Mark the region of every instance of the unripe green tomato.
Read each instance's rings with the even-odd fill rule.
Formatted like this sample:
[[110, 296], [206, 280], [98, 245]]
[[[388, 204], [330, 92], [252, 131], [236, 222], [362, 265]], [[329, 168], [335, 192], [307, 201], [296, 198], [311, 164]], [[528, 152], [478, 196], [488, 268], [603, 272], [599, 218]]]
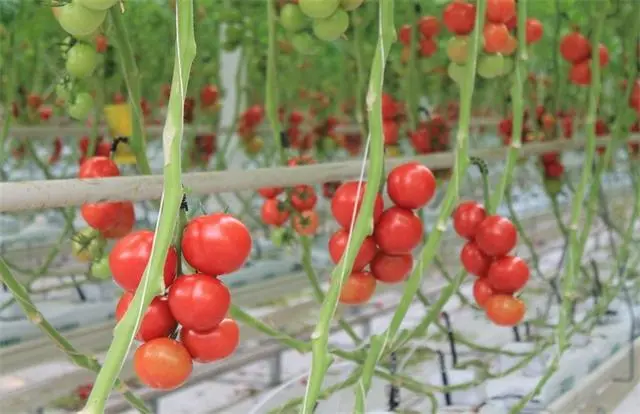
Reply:
[[106, 243], [105, 239], [100, 234], [97, 230], [87, 227], [75, 233], [72, 237], [72, 254], [80, 261], [89, 262], [102, 255], [102, 251]]
[[450, 60], [458, 64], [465, 64], [468, 56], [469, 42], [467, 36], [454, 36], [447, 41], [446, 52]]
[[503, 56], [504, 61], [503, 65], [502, 76], [509, 74], [513, 69], [514, 67], [514, 61], [512, 57], [507, 56]]
[[561, 192], [563, 184], [561, 179], [544, 179], [544, 186], [545, 190], [549, 195], [554, 196], [558, 195]]
[[478, 58], [477, 71], [478, 75], [486, 79], [492, 79], [498, 77], [502, 75], [505, 67], [504, 58], [501, 54], [486, 54], [488, 55], [483, 55]]
[[448, 65], [447, 72], [450, 78], [460, 85], [465, 75], [465, 67], [461, 65], [459, 65], [453, 62], [452, 62]]
[[291, 38], [291, 42], [295, 50], [299, 53], [307, 55], [314, 55], [320, 52], [321, 45], [319, 43], [318, 39], [309, 33], [305, 32], [295, 33]]
[[74, 0], [78, 3], [88, 9], [95, 10], [106, 10], [115, 5], [119, 0]]
[[94, 32], [104, 22], [106, 15], [106, 10], [90, 10], [80, 4], [76, 0], [59, 7], [57, 7], [57, 18], [60, 24], [65, 31], [75, 37], [87, 36]]
[[279, 18], [282, 26], [287, 30], [291, 32], [297, 32], [305, 28], [308, 24], [308, 20], [306, 16], [302, 12], [299, 6], [292, 3], [288, 3], [282, 7]]
[[90, 93], [82, 92], [77, 94], [74, 101], [68, 108], [68, 114], [73, 118], [81, 121], [86, 120], [93, 106], [94, 101]]
[[321, 145], [323, 152], [328, 153], [332, 153], [336, 150], [337, 146], [335, 140], [330, 137], [324, 137], [321, 142]]
[[283, 245], [286, 235], [286, 229], [282, 228], [276, 228], [272, 229], [270, 238], [275, 247], [280, 247]]
[[109, 265], [109, 260], [108, 255], [104, 255], [98, 260], [93, 262], [91, 266], [91, 274], [94, 278], [102, 280], [106, 280], [112, 277]]
[[303, 13], [312, 18], [317, 19], [322, 19], [327, 18], [333, 14], [337, 9], [340, 3], [340, 0], [299, 0], [298, 3]]
[[320, 39], [326, 41], [333, 41], [339, 38], [343, 34], [345, 33], [349, 26], [349, 16], [344, 10], [339, 9], [332, 15], [325, 19], [314, 19], [313, 26], [313, 33]]
[[72, 76], [78, 78], [84, 78], [90, 76], [94, 71], [98, 63], [98, 54], [95, 48], [85, 43], [77, 43], [67, 52], [66, 66], [65, 66], [68, 73]]
[[352, 11], [358, 8], [365, 1], [363, 0], [340, 0], [340, 5], [344, 10], [348, 11]]

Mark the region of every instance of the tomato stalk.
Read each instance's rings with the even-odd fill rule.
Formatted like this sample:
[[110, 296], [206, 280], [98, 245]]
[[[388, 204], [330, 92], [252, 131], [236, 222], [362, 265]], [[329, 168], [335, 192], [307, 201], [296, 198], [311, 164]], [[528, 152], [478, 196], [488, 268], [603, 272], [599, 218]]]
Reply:
[[[331, 282], [322, 305], [318, 322], [312, 336], [312, 364], [301, 411], [305, 414], [312, 414], [327, 370], [334, 358], [327, 351], [330, 325], [337, 308], [339, 296], [345, 281], [351, 272], [358, 251], [364, 240], [373, 230], [373, 206], [382, 179], [384, 162], [384, 144], [382, 114], [382, 99], [385, 66], [391, 46], [396, 37], [393, 19], [394, 0], [379, 3], [378, 13], [379, 17], [379, 32], [377, 45], [371, 70], [366, 101], [367, 105], [369, 128], [369, 137], [365, 155], [371, 145], [371, 153], [367, 176], [368, 180], [364, 194], [363, 201], [350, 234], [344, 255], [331, 274]], [[360, 384], [367, 389], [371, 382], [365, 382]], [[360, 197], [361, 186], [356, 197]], [[365, 364], [364, 370], [372, 364]], [[372, 337], [372, 347], [376, 340]]]
[[17, 56], [19, 55], [17, 52], [18, 48], [16, 39], [18, 34], [10, 32], [9, 51], [5, 61], [5, 65], [9, 65], [8, 78], [6, 82], [4, 107], [6, 112], [4, 117], [4, 121], [2, 129], [0, 132], [0, 165], [4, 165], [6, 154], [6, 146], [10, 128], [14, 118], [11, 112], [12, 105], [14, 101], [19, 68]]
[[132, 126], [132, 135], [129, 139], [129, 144], [135, 155], [138, 169], [143, 174], [151, 174], [151, 170], [146, 153], [146, 141], [144, 123], [144, 118], [141, 112], [141, 103], [140, 76], [138, 68], [134, 58], [132, 47], [127, 35], [126, 30], [121, 11], [116, 7], [112, 7], [109, 11], [110, 20], [113, 25], [114, 31], [113, 41], [119, 55], [124, 80], [127, 87], [131, 108]]
[[409, 122], [409, 126], [414, 132], [418, 124], [416, 119], [418, 103], [418, 93], [420, 90], [420, 86], [418, 83], [419, 78], [416, 72], [416, 67], [418, 39], [419, 35], [417, 22], [419, 17], [417, 9], [419, 5], [417, 1], [414, 7], [407, 7], [407, 14], [409, 22], [411, 26], [410, 39], [410, 49], [409, 58], [406, 66], [405, 85], [405, 89], [407, 101], [407, 115]]
[[268, 40], [267, 61], [265, 97], [265, 109], [272, 131], [276, 150], [281, 164], [286, 166], [287, 160], [286, 150], [283, 146], [281, 140], [281, 127], [278, 114], [278, 101], [276, 55], [276, 27], [277, 21], [275, 0], [267, 0], [267, 7]]
[[104, 412], [104, 406], [133, 341], [145, 311], [154, 297], [163, 293], [164, 289], [162, 277], [162, 271], [177, 223], [182, 196], [181, 173], [181, 142], [184, 125], [184, 105], [191, 67], [196, 53], [193, 19], [193, 2], [189, 0], [182, 0], [177, 3], [176, 14], [176, 50], [172, 83], [167, 115], [163, 132], [164, 172], [163, 194], [150, 259], [138, 288], [126, 314], [114, 329], [114, 338], [105, 358], [104, 368], [100, 370], [89, 398], [83, 412], [87, 414], [96, 414]]
[[[34, 324], [55, 343], [58, 348], [63, 351], [74, 364], [80, 367], [98, 373], [102, 367], [95, 357], [91, 357], [83, 354], [76, 349], [65, 337], [60, 334], [40, 312], [32, 301], [24, 287], [15, 278], [9, 269], [3, 258], [0, 258], [0, 272], [2, 283], [9, 289], [19, 305], [29, 320]], [[133, 394], [122, 381], [116, 379], [115, 385], [119, 392], [121, 392], [132, 407], [143, 413], [151, 413], [143, 401]]]
[[351, 14], [354, 33], [352, 45], [356, 64], [356, 74], [357, 80], [355, 88], [355, 111], [356, 119], [362, 138], [366, 135], [367, 131], [366, 124], [367, 126], [366, 110], [363, 98], [365, 94], [366, 80], [366, 75], [363, 62], [362, 41], [362, 34], [364, 27], [364, 19], [363, 12], [356, 9]]

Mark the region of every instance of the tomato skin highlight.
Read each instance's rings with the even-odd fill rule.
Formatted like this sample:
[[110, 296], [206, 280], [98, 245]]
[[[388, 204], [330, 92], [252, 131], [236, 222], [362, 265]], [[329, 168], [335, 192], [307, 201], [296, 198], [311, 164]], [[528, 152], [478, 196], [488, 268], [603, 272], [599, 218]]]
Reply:
[[230, 307], [231, 297], [229, 290], [221, 281], [214, 277], [201, 273], [196, 274], [179, 276], [169, 290], [168, 303], [174, 317], [184, 328], [198, 332], [206, 332], [216, 328], [225, 317]]
[[526, 311], [526, 307], [523, 301], [510, 295], [496, 294], [488, 298], [485, 304], [485, 309], [488, 319], [497, 325], [510, 327], [516, 325], [521, 322], [525, 315]]
[[392, 170], [387, 179], [387, 191], [391, 199], [396, 206], [408, 209], [417, 209], [423, 207], [431, 201], [436, 189], [436, 181], [434, 176], [430, 169], [425, 166], [415, 162], [411, 162], [396, 167]]
[[[116, 242], [109, 255], [109, 264], [115, 283], [125, 290], [132, 292], [136, 290], [141, 280], [151, 254], [154, 232], [147, 230], [139, 230], [124, 237]], [[174, 248], [170, 247], [168, 250], [163, 272], [164, 284], [165, 288], [171, 285], [175, 279], [177, 262], [177, 254]]]
[[475, 236], [479, 225], [486, 217], [486, 213], [482, 205], [474, 201], [466, 201], [459, 204], [453, 214], [453, 221], [454, 229], [458, 235], [471, 241]]
[[243, 223], [231, 215], [223, 213], [216, 213], [198, 217], [189, 222], [184, 230], [182, 242], [182, 251], [185, 259], [189, 265], [198, 271], [213, 276], [218, 276], [231, 273], [242, 267], [249, 256], [252, 245], [252, 239], [249, 231]]
[[[377, 251], [377, 247], [373, 237], [371, 236], [367, 236], [361, 246], [356, 256], [353, 266], [353, 271], [360, 271], [372, 261], [375, 256]], [[337, 264], [345, 252], [349, 235], [348, 231], [339, 228], [330, 238], [328, 244], [328, 249], [333, 263]]]
[[[145, 312], [136, 335], [137, 340], [145, 342], [156, 338], [167, 337], [176, 329], [177, 323], [172, 314], [169, 308], [168, 302], [165, 297], [155, 297]], [[115, 312], [115, 317], [116, 321], [120, 321], [125, 316], [130, 304], [134, 297], [133, 293], [125, 291], [122, 295], [117, 304]]]
[[501, 216], [494, 215], [487, 217], [478, 225], [475, 240], [479, 248], [486, 254], [490, 256], [501, 256], [505, 255], [514, 248], [517, 242], [517, 232], [515, 227], [511, 221]]
[[82, 179], [106, 177], [119, 176], [120, 174], [118, 167], [114, 161], [105, 156], [95, 156], [87, 159], [81, 164], [79, 171], [78, 178]]
[[353, 272], [345, 281], [341, 291], [339, 299], [340, 303], [347, 305], [358, 305], [368, 302], [375, 292], [376, 284], [376, 280], [372, 274], [368, 272]]
[[488, 269], [487, 279], [493, 290], [499, 293], [512, 294], [523, 288], [529, 279], [530, 273], [529, 268], [526, 262], [520, 258], [515, 256], [505, 256], [495, 260]]
[[375, 227], [374, 232], [374, 238], [380, 249], [384, 252], [391, 255], [397, 255], [410, 253], [420, 244], [423, 234], [423, 226], [421, 220], [412, 211], [396, 207], [391, 207], [384, 212]]
[[185, 347], [178, 341], [168, 338], [156, 338], [143, 344], [135, 351], [133, 365], [134, 363], [134, 369], [138, 377], [143, 383], [151, 388], [163, 390], [172, 390], [185, 383], [192, 371], [192, 360], [191, 356]]
[[407, 278], [413, 267], [413, 258], [411, 254], [398, 255], [394, 256], [388, 255], [383, 252], [378, 252], [372, 261], [370, 266], [372, 274], [378, 281], [391, 284], [402, 282]]
[[478, 277], [485, 277], [490, 267], [492, 261], [490, 257], [484, 254], [474, 241], [469, 241], [462, 247], [460, 254], [460, 259], [466, 271]]
[[[331, 210], [336, 222], [349, 231], [352, 221], [353, 212], [357, 204], [357, 209], [356, 218], [360, 209], [367, 184], [363, 181], [361, 186], [357, 180], [344, 183], [337, 189], [331, 202]], [[383, 200], [377, 193], [374, 205], [373, 217], [374, 223], [377, 223], [383, 211]], [[360, 186], [358, 195], [358, 188]]]
[[226, 318], [220, 322], [220, 324], [211, 331], [201, 333], [187, 329], [182, 329], [180, 333], [180, 339], [194, 360], [201, 363], [207, 363], [223, 359], [233, 354], [239, 345], [240, 333], [237, 323], [232, 319]]
[[481, 308], [485, 307], [487, 302], [495, 293], [488, 282], [486, 278], [479, 278], [475, 280], [473, 287], [473, 295], [476, 302]]

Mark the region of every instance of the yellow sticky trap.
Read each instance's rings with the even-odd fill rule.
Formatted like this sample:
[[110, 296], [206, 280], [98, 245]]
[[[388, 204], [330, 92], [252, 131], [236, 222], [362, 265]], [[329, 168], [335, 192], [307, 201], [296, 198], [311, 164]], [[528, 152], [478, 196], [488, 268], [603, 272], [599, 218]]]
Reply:
[[[129, 104], [114, 104], [110, 105], [106, 105], [104, 109], [104, 114], [112, 137], [131, 137], [132, 133], [132, 125], [131, 108]], [[119, 164], [136, 164], [136, 159], [129, 145], [125, 143], [119, 143], [114, 156], [114, 161]]]

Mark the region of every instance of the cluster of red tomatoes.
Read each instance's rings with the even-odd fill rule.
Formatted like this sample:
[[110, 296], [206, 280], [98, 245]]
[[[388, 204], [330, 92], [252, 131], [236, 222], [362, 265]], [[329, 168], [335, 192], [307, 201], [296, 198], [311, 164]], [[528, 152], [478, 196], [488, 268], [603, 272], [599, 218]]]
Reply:
[[[292, 216], [292, 226], [297, 234], [309, 236], [315, 234], [319, 225], [319, 216], [315, 209], [318, 198], [314, 187], [307, 185], [298, 185], [289, 190], [285, 193], [284, 188], [273, 187], [263, 188], [258, 191], [264, 200], [261, 210], [261, 219], [265, 224], [276, 227], [282, 227]], [[282, 194], [286, 195], [284, 200], [277, 198]]]
[[[143, 343], [136, 351], [134, 357], [134, 369], [141, 381], [149, 387], [160, 389], [174, 389], [186, 381], [192, 370], [192, 361], [207, 363], [226, 358], [234, 352], [239, 342], [239, 328], [235, 321], [227, 317], [231, 301], [230, 292], [219, 278], [242, 268], [250, 253], [252, 244], [251, 235], [243, 223], [230, 215], [221, 212], [192, 219], [184, 229], [181, 245], [182, 253], [186, 262], [196, 273], [177, 275], [178, 254], [173, 246], [168, 249], [163, 271], [163, 280], [166, 291], [152, 300], [138, 327], [135, 338]], [[115, 314], [118, 321], [123, 318], [140, 284], [152, 250], [154, 232], [147, 230], [140, 230], [129, 234], [115, 244], [109, 256], [109, 265], [114, 281], [125, 291], [118, 302]]]
[[[88, 225], [101, 233], [104, 238], [119, 238], [129, 233], [132, 229], [135, 223], [135, 216], [133, 204], [127, 200], [123, 202], [108, 202], [86, 203], [82, 205], [80, 211], [82, 216]], [[120, 172], [118, 167], [114, 161], [108, 157], [104, 156], [95, 156], [85, 160], [80, 167], [78, 177], [82, 179], [109, 177], [119, 176]]]
[[258, 136], [257, 131], [258, 126], [264, 121], [264, 110], [263, 106], [257, 104], [248, 108], [241, 114], [237, 130], [238, 134], [242, 141], [243, 146], [248, 155], [257, 154], [262, 149], [264, 142], [262, 138]]
[[[577, 85], [584, 86], [590, 85], [592, 79], [591, 69], [592, 47], [588, 39], [576, 29], [570, 33], [565, 35], [561, 40], [560, 45], [560, 52], [563, 58], [572, 65], [569, 74], [569, 78], [571, 82]], [[598, 47], [598, 56], [600, 67], [605, 67], [609, 61], [609, 56], [608, 49], [602, 43]]]
[[529, 269], [527, 263], [519, 257], [508, 253], [515, 248], [517, 241], [517, 230], [511, 221], [498, 215], [487, 215], [482, 205], [474, 201], [467, 201], [460, 204], [453, 213], [453, 223], [456, 233], [467, 240], [460, 253], [460, 259], [465, 270], [477, 277], [473, 287], [473, 293], [477, 304], [484, 309], [489, 320], [500, 326], [514, 326], [522, 320], [526, 311], [524, 302], [513, 295], [523, 288], [529, 279]]
[[398, 144], [400, 125], [404, 119], [404, 112], [402, 103], [395, 100], [392, 95], [384, 93], [381, 98], [382, 104], [383, 132], [385, 146], [392, 146]]
[[[440, 30], [440, 21], [434, 16], [422, 16], [418, 21], [418, 29], [419, 33], [418, 50], [420, 57], [427, 58], [433, 55], [438, 50], [438, 45], [435, 39]], [[398, 40], [403, 44], [402, 57], [402, 61], [406, 62], [410, 56], [411, 50], [411, 34], [412, 28], [410, 24], [405, 24], [398, 30]]]
[[413, 149], [419, 154], [423, 154], [435, 152], [445, 151], [449, 149], [450, 139], [450, 130], [447, 121], [441, 116], [437, 114], [432, 114], [429, 120], [420, 122], [415, 131], [409, 131], [409, 136]]
[[[343, 285], [339, 302], [349, 305], [356, 305], [366, 303], [373, 295], [378, 281], [385, 283], [399, 283], [406, 279], [413, 266], [412, 252], [421, 242], [423, 234], [423, 223], [413, 210], [422, 208], [432, 199], [436, 188], [436, 179], [428, 168], [420, 164], [411, 162], [398, 166], [391, 171], [386, 181], [388, 194], [394, 205], [384, 210], [382, 197], [376, 193], [373, 214], [374, 229], [372, 235], [367, 236], [357, 252], [351, 273]], [[330, 238], [328, 248], [332, 262], [339, 263], [350, 241], [350, 230], [362, 204], [366, 183], [357, 181], [343, 183], [337, 190], [331, 202], [332, 215], [340, 227]]]
[[562, 186], [562, 181], [561, 179], [564, 173], [565, 169], [559, 152], [549, 152], [541, 155], [540, 160], [543, 167], [544, 181], [545, 188], [548, 193], [553, 196], [558, 194], [561, 190]]

